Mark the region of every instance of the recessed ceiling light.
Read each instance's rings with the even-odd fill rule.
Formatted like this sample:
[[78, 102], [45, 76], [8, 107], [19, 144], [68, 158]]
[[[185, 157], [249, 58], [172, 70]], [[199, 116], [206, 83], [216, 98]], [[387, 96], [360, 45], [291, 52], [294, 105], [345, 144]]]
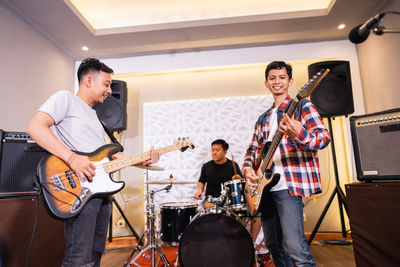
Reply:
[[337, 28], [340, 30], [344, 29], [346, 26], [345, 24], [340, 24]]
[[86, 46], [82, 46], [81, 48], [83, 51], [87, 51], [90, 49]]

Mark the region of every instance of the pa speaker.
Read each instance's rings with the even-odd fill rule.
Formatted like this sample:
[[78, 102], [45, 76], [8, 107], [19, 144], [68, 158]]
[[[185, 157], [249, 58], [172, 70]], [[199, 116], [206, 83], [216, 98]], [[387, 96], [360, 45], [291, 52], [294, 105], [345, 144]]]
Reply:
[[119, 131], [126, 130], [127, 120], [127, 111], [126, 113], [127, 105], [127, 83], [124, 81], [116, 80], [112, 80], [111, 88], [112, 92], [110, 96], [102, 103], [96, 103], [93, 107], [96, 111], [97, 115], [101, 121], [103, 121], [107, 127], [111, 131]]
[[380, 112], [358, 116], [351, 116], [350, 120], [352, 140], [354, 150], [357, 179], [361, 181], [386, 180], [400, 180], [400, 166], [399, 162], [400, 156], [400, 108]]
[[326, 77], [320, 83], [311, 94], [311, 101], [314, 105], [322, 117], [329, 117], [352, 114], [354, 112], [354, 108], [352, 90], [349, 61], [326, 61], [314, 63], [308, 66], [308, 72], [310, 80], [315, 73], [321, 69], [330, 69], [330, 71]]
[[0, 198], [5, 197], [12, 197], [28, 195], [34, 195], [38, 194], [38, 190], [36, 187], [36, 180], [37, 166], [40, 160], [47, 152], [34, 142], [29, 135], [23, 132], [8, 132], [0, 130], [0, 135], [1, 139], [0, 144]]

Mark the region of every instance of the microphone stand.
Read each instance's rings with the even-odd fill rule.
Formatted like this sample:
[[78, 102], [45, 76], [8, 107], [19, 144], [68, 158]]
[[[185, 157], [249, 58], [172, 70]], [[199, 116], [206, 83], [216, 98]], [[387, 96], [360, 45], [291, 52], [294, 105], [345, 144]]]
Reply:
[[[400, 29], [388, 29], [384, 26], [381, 26], [377, 24], [374, 28], [373, 26], [372, 32], [377, 35], [383, 35], [385, 33], [400, 33]], [[391, 14], [400, 15], [400, 12], [398, 11], [386, 11], [388, 12], [384, 12], [384, 14]]]
[[400, 33], [400, 29], [388, 29], [383, 26], [380, 26], [373, 28], [373, 33], [377, 35], [381, 35], [385, 33]]

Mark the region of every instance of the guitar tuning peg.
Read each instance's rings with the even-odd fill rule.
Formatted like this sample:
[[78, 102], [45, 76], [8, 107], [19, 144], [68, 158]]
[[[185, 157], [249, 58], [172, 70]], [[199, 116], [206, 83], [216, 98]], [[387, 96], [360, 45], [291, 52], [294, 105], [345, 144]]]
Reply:
[[315, 75], [314, 74], [313, 79], [316, 79], [317, 77], [317, 75]]
[[183, 136], [182, 141], [185, 141], [185, 137], [184, 138]]
[[181, 137], [178, 137], [178, 141], [182, 140], [181, 139]]
[[190, 140], [190, 138], [188, 137], [185, 138], [188, 140]]

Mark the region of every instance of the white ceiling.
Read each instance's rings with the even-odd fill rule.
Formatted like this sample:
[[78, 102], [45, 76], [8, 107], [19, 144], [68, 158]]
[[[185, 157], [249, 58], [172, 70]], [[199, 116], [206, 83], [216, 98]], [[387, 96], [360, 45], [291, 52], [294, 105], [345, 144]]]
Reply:
[[[392, 0], [293, 0], [259, 0], [119, 0], [0, 0], [2, 4], [19, 16], [47, 38], [75, 59], [81, 59], [87, 56], [105, 58], [152, 54], [159, 54], [244, 47], [248, 47], [305, 42], [346, 39], [351, 28], [364, 22], [370, 17], [383, 10]], [[342, 23], [348, 26], [343, 30], [338, 30], [337, 26]], [[88, 51], [81, 51], [82, 46], [90, 47]]]
[[103, 0], [100, 5], [98, 0], [63, 0], [90, 30], [96, 35], [145, 31], [164, 29], [171, 29], [223, 24], [281, 19], [297, 18], [327, 15], [336, 0], [245, 0], [167, 0], [150, 0], [146, 1], [140, 0]]

